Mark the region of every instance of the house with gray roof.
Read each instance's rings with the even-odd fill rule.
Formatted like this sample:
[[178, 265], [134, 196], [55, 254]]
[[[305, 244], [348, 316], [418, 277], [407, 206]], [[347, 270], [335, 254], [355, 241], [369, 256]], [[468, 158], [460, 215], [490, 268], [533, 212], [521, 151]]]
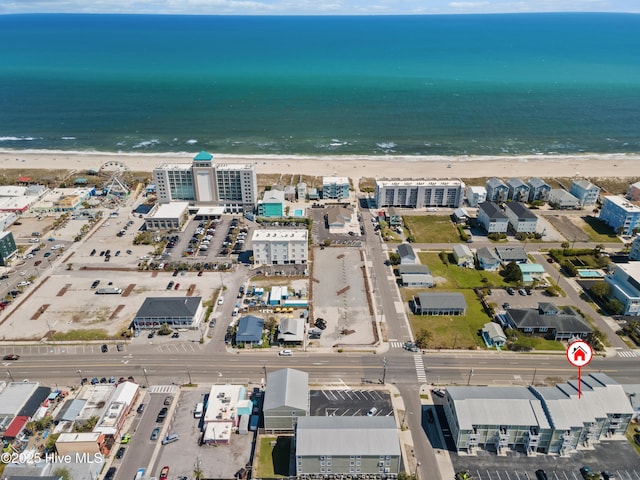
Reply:
[[536, 177], [531, 177], [527, 183], [529, 187], [529, 202], [539, 201], [546, 202], [549, 198], [551, 187], [545, 181], [540, 178]]
[[575, 338], [586, 339], [593, 330], [578, 312], [569, 306], [559, 307], [549, 302], [540, 302], [537, 308], [508, 308], [503, 318], [507, 327], [516, 329], [521, 332], [538, 336], [557, 341]]
[[199, 326], [203, 319], [205, 314], [205, 310], [202, 303], [202, 297], [147, 297], [133, 319], [133, 324], [136, 329], [156, 329], [165, 324], [171, 327], [195, 329]]
[[481, 333], [483, 339], [488, 347], [495, 347], [498, 349], [506, 344], [507, 338], [502, 328], [499, 324], [492, 322], [487, 322], [483, 327]]
[[497, 203], [487, 201], [478, 205], [477, 219], [478, 223], [483, 229], [489, 233], [506, 233], [508, 229], [509, 223], [508, 217], [506, 215], [502, 210]]
[[537, 225], [538, 218], [530, 209], [526, 207], [524, 203], [514, 201], [506, 203], [504, 212], [508, 218], [511, 230], [516, 233], [535, 233]]
[[482, 270], [491, 271], [496, 271], [500, 269], [501, 264], [500, 260], [494, 252], [494, 251], [486, 247], [482, 247], [477, 250], [476, 255], [477, 260], [479, 265]]
[[506, 183], [509, 189], [508, 198], [511, 200], [518, 202], [524, 202], [528, 201], [530, 189], [527, 183], [520, 179], [521, 178], [509, 178]]
[[302, 343], [304, 339], [305, 318], [294, 318], [284, 317], [286, 318], [281, 318], [278, 327], [278, 333], [277, 337], [278, 341], [289, 344], [296, 343]]
[[528, 256], [526, 251], [524, 247], [520, 246], [499, 246], [495, 247], [495, 251], [498, 257], [503, 264], [507, 264], [513, 261], [519, 264], [522, 263], [526, 263], [528, 260]]
[[509, 197], [509, 187], [501, 180], [495, 177], [489, 178], [486, 183], [486, 193], [487, 191], [486, 201], [491, 202], [502, 202], [506, 201]]
[[318, 416], [300, 418], [296, 427], [295, 440], [296, 474], [298, 478], [306, 476], [322, 477], [327, 476], [362, 478], [384, 479], [394, 477], [401, 471], [401, 453], [398, 429], [393, 416]]
[[585, 179], [573, 179], [569, 192], [578, 199], [581, 206], [592, 206], [596, 204], [600, 193], [600, 188]]
[[264, 319], [262, 318], [251, 315], [246, 315], [239, 319], [235, 338], [236, 344], [242, 344], [246, 346], [251, 346], [260, 344], [262, 341], [262, 336], [264, 328]]
[[310, 412], [309, 382], [308, 373], [293, 369], [280, 369], [267, 374], [265, 393], [263, 407], [264, 427], [266, 431], [275, 432], [293, 431], [299, 419], [308, 416]]
[[505, 454], [510, 451], [525, 451], [529, 456], [537, 453], [569, 455], [584, 447], [594, 447], [603, 439], [625, 441], [624, 433], [630, 422], [633, 410], [621, 385], [602, 372], [582, 376], [580, 388], [581, 397], [578, 401], [578, 381], [574, 380], [551, 387], [521, 386], [499, 387], [446, 387], [444, 410], [457, 451], [475, 455], [481, 449]]
[[559, 209], [576, 209], [580, 207], [580, 200], [570, 193], [563, 189], [551, 189], [549, 195], [548, 203], [553, 207]]
[[412, 287], [425, 287], [429, 288], [434, 286], [434, 279], [428, 266], [420, 264], [412, 265], [398, 265], [398, 272], [403, 286]]
[[412, 299], [413, 309], [414, 313], [420, 315], [464, 315], [467, 307], [466, 301], [463, 295], [457, 292], [439, 292], [435, 293], [429, 292], [420, 292]]
[[461, 244], [457, 244], [453, 246], [453, 255], [455, 259], [458, 266], [469, 268], [474, 268], [474, 256], [471, 250], [465, 245]]
[[406, 265], [419, 264], [420, 262], [411, 245], [407, 243], [403, 243], [397, 246], [397, 252], [400, 257], [400, 265]]

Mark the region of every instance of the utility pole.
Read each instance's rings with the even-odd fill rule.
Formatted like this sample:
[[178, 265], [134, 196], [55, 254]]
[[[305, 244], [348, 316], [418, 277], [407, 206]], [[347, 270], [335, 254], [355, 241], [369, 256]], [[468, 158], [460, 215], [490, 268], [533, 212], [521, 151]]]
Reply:
[[470, 369], [468, 379], [467, 386], [471, 385], [470, 384], [471, 377], [473, 376], [474, 370], [472, 369]]
[[537, 368], [534, 368], [534, 372], [533, 377], [531, 384], [533, 386], [535, 385], [535, 381], [537, 370]]
[[14, 380], [14, 379], [10, 371], [7, 368], [7, 375], [10, 379], [10, 380], [13, 384]]
[[193, 384], [190, 371], [187, 367], [187, 371], [189, 380], [189, 385], [193, 385]]
[[143, 367], [142, 368], [143, 373], [145, 380], [145, 384], [148, 388], [149, 384], [148, 378], [147, 375], [147, 369]]
[[385, 383], [387, 367], [388, 364], [385, 356], [383, 359], [383, 369], [382, 384], [384, 385]]

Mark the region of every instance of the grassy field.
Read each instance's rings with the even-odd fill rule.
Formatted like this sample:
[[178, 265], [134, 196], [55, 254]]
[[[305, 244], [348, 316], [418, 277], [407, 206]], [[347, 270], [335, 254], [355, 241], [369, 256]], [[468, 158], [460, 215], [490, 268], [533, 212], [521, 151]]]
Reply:
[[408, 227], [415, 238], [416, 243], [458, 243], [460, 240], [457, 231], [448, 216], [426, 215], [428, 216], [411, 216], [407, 215], [402, 217], [406, 227]]
[[[279, 437], [271, 436], [267, 437], [261, 436], [260, 438], [258, 464], [255, 469], [255, 474], [256, 478], [264, 478], [289, 477], [289, 460], [292, 441], [292, 437]], [[270, 445], [272, 442], [276, 442], [275, 446]]]
[[620, 240], [615, 233], [606, 223], [595, 217], [588, 215], [584, 217], [582, 217], [586, 225], [582, 230], [587, 234], [592, 241], [605, 243], [606, 242], [620, 242]]
[[87, 329], [85, 330], [73, 330], [66, 332], [57, 332], [52, 335], [52, 340], [57, 341], [88, 341], [103, 340], [112, 338], [105, 329]]
[[[442, 262], [437, 253], [431, 253], [419, 252], [418, 254], [422, 264], [428, 265], [431, 270], [434, 277], [441, 277], [447, 280], [445, 283], [438, 283], [438, 288], [445, 288], [443, 289], [456, 288], [465, 289], [486, 286], [491, 286], [502, 287], [508, 285], [498, 273], [460, 267], [451, 264], [447, 266]], [[448, 255], [451, 263], [453, 260], [452, 255]], [[483, 282], [484, 277], [487, 281]]]

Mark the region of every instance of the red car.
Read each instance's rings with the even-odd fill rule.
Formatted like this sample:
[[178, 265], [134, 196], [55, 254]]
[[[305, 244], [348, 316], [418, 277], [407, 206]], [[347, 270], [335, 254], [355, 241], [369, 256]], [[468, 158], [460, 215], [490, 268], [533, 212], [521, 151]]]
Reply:
[[176, 283], [175, 288], [174, 286], [174, 290], [178, 290], [180, 286], [180, 283]]
[[159, 480], [167, 480], [170, 468], [168, 466], [164, 466], [161, 471], [159, 478]]
[[41, 260], [37, 260], [34, 264], [36, 266], [40, 265], [42, 262]]

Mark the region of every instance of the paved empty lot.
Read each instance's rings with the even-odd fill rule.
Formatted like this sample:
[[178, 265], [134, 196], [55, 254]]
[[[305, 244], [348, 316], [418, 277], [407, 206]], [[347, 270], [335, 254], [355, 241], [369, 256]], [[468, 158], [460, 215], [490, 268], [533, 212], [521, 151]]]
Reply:
[[311, 416], [362, 416], [367, 414], [372, 408], [376, 408], [375, 416], [388, 416], [393, 415], [393, 410], [389, 393], [383, 390], [360, 390], [343, 389], [339, 390], [312, 390], [310, 393], [310, 410]]

